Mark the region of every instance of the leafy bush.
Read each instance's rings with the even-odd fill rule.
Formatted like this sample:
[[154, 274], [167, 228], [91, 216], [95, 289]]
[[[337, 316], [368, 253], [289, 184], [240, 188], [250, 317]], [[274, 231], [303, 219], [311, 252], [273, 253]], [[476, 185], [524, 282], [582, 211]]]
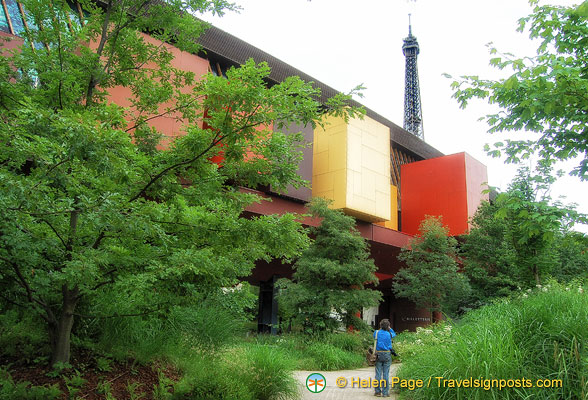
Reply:
[[411, 399], [519, 399], [523, 398], [563, 400], [584, 399], [588, 396], [588, 345], [588, 331], [585, 326], [588, 319], [588, 297], [581, 286], [565, 287], [553, 283], [548, 286], [524, 293], [513, 299], [500, 301], [471, 312], [446, 335], [440, 326], [429, 333], [420, 332], [398, 344], [400, 351], [412, 351], [412, 357], [405, 358], [399, 373], [400, 378], [423, 379], [426, 383], [430, 377], [442, 377], [446, 379], [465, 379], [469, 377], [487, 379], [529, 379], [534, 385], [538, 379], [562, 379], [562, 388], [514, 388], [510, 389], [458, 388], [440, 387], [434, 379], [430, 387], [411, 391]]

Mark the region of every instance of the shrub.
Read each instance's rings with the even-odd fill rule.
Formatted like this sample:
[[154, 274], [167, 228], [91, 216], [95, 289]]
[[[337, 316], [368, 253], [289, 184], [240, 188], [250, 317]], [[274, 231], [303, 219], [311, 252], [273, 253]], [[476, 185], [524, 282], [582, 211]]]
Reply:
[[[588, 331], [585, 326], [588, 319], [588, 297], [582, 287], [564, 287], [552, 284], [509, 300], [503, 300], [468, 313], [446, 338], [441, 337], [437, 343], [422, 341], [423, 332], [413, 343], [420, 339], [419, 350], [413, 351], [413, 356], [405, 359], [399, 373], [400, 378], [423, 379], [426, 383], [430, 377], [442, 377], [446, 379], [464, 379], [469, 377], [487, 379], [528, 379], [534, 384], [539, 379], [562, 379], [562, 388], [515, 388], [509, 389], [459, 388], [439, 387], [434, 379], [430, 387], [411, 391], [411, 398], [418, 399], [519, 399], [523, 398], [564, 400], [585, 399], [588, 394], [588, 346]], [[406, 344], [403, 339], [400, 349]]]

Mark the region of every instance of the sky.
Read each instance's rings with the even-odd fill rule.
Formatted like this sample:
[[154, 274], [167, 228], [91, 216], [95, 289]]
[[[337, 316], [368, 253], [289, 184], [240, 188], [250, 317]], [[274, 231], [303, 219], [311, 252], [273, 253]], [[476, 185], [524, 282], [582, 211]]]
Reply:
[[[239, 13], [229, 12], [220, 18], [207, 15], [203, 19], [276, 57], [339, 91], [346, 92], [360, 84], [366, 87], [360, 102], [398, 125], [403, 126], [405, 59], [402, 53], [403, 40], [408, 34], [408, 14], [411, 14], [412, 31], [420, 46], [418, 63], [425, 141], [445, 154], [465, 152], [487, 165], [489, 185], [505, 190], [516, 171], [516, 166], [504, 164], [502, 160], [488, 157], [483, 149], [485, 143], [493, 143], [515, 134], [499, 135], [487, 133], [488, 126], [478, 118], [495, 111], [482, 101], [473, 102], [464, 111], [452, 97], [451, 80], [443, 76], [477, 75], [483, 78], [498, 79], [506, 74], [489, 66], [490, 55], [487, 45], [491, 42], [500, 52], [509, 52], [518, 56], [533, 55], [537, 46], [525, 33], [516, 32], [518, 19], [529, 14], [532, 9], [526, 0], [352, 0], [233, 0], [243, 8]], [[563, 177], [552, 187], [552, 197], [564, 196], [563, 203], [576, 203], [580, 212], [588, 213], [588, 183], [573, 177]], [[555, 0], [549, 4], [573, 5], [579, 1]], [[578, 224], [575, 229], [588, 233], [588, 226]]]

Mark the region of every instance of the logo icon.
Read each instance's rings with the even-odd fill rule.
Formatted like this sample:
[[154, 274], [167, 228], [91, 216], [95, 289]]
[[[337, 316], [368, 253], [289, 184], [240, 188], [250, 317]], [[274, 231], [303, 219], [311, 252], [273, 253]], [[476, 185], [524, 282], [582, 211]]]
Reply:
[[312, 373], [307, 377], [306, 382], [306, 386], [309, 391], [313, 393], [317, 393], [321, 392], [325, 389], [326, 385], [326, 380], [324, 376], [318, 373]]

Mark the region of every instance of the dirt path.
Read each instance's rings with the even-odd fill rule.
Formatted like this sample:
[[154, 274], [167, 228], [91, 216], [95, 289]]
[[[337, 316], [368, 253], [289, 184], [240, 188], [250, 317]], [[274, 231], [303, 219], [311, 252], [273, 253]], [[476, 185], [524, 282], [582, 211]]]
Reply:
[[[376, 399], [373, 388], [361, 388], [356, 386], [352, 388], [352, 379], [373, 379], [375, 375], [373, 366], [354, 370], [347, 370], [323, 372], [324, 371], [295, 371], [295, 376], [299, 383], [302, 393], [302, 400], [319, 400], [333, 399], [342, 400], [351, 399], [355, 400], [370, 399]], [[306, 380], [309, 375], [316, 372], [324, 376], [326, 380], [326, 386], [324, 390], [319, 393], [313, 393], [306, 388]], [[345, 378], [347, 384], [343, 389], [337, 386], [337, 378]], [[400, 364], [392, 364], [390, 371], [390, 376], [395, 376], [397, 370]], [[398, 398], [392, 390], [390, 400]]]

